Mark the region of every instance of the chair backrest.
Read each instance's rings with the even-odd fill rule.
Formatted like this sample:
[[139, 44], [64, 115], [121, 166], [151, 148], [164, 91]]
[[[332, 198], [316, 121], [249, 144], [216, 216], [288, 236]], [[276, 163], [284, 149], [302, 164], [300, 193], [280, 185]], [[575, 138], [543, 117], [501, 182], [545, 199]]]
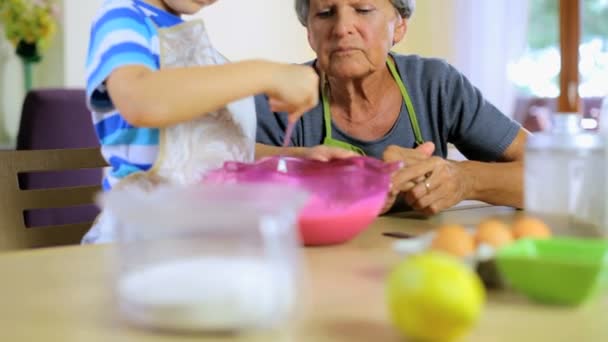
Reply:
[[98, 148], [77, 149], [16, 151], [0, 151], [0, 251], [5, 250], [73, 244], [79, 243], [83, 235], [92, 226], [92, 219], [83, 222], [35, 227], [26, 227], [24, 214], [27, 210], [72, 207], [94, 203], [94, 194], [100, 190], [99, 181], [96, 185], [69, 187], [56, 187], [24, 190], [20, 187], [18, 177], [20, 173], [86, 169], [98, 169], [107, 165]]
[[98, 147], [99, 143], [91, 119], [91, 114], [86, 105], [85, 89], [68, 89], [58, 88], [56, 89], [36, 89], [29, 92], [26, 97], [23, 104], [16, 146], [18, 150], [53, 149]]
[[[98, 147], [99, 143], [92, 124], [91, 115], [86, 105], [84, 89], [50, 88], [52, 89], [36, 89], [29, 92], [24, 101], [16, 146], [17, 150], [36, 150]], [[77, 186], [96, 185], [101, 183], [102, 169], [88, 169], [57, 172], [34, 173], [22, 174], [18, 178], [22, 189], [28, 189]], [[24, 218], [27, 227], [36, 226], [55, 225], [89, 220], [98, 214], [98, 210], [94, 205], [71, 208], [57, 208], [45, 210], [27, 211]]]

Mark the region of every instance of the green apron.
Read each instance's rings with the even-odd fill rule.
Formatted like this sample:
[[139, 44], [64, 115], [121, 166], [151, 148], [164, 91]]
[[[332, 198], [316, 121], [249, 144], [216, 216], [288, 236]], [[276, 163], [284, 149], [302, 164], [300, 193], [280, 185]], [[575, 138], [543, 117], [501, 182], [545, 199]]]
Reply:
[[[338, 140], [332, 138], [332, 124], [329, 100], [328, 101], [327, 87], [323, 85], [321, 93], [325, 128], [325, 139], [324, 137], [323, 145], [341, 148], [355, 152], [361, 155], [365, 155], [365, 152], [360, 148], [351, 144]], [[410, 121], [415, 137], [416, 145], [424, 144], [414, 108], [409, 95], [392, 59], [388, 57], [387, 64], [389, 69], [398, 86], [401, 93], [407, 109]]]

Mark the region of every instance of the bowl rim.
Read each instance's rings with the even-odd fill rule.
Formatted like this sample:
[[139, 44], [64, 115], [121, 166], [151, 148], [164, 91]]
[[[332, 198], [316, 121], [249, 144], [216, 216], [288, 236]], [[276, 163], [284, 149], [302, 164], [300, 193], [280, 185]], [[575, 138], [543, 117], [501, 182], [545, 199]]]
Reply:
[[[597, 239], [587, 239], [567, 237], [554, 237], [546, 239], [539, 239], [527, 238], [521, 239], [511, 244], [499, 249], [496, 255], [496, 259], [499, 265], [505, 261], [514, 262], [512, 261], [536, 264], [541, 263], [545, 264], [567, 266], [572, 266], [598, 269], [604, 269], [608, 271], [608, 241]], [[516, 251], [522, 248], [522, 245], [530, 245], [535, 246], [541, 244], [561, 244], [566, 245], [581, 244], [581, 243], [590, 245], [591, 247], [603, 249], [601, 259], [597, 259], [588, 257], [583, 258], [569, 259], [560, 253], [558, 257], [547, 258], [540, 254], [533, 255], [517, 253]]]
[[[331, 171], [332, 173], [341, 172], [350, 172], [357, 170], [389, 174], [403, 167], [404, 163], [400, 161], [387, 162], [374, 158], [366, 156], [357, 156], [340, 159], [335, 159], [328, 161], [323, 161], [306, 158], [290, 156], [273, 155], [261, 158], [253, 162], [226, 161], [219, 170], [222, 170], [231, 172], [248, 171], [257, 169], [268, 164], [276, 164], [281, 160], [300, 165], [309, 165], [325, 172]], [[285, 173], [278, 169], [270, 172]]]

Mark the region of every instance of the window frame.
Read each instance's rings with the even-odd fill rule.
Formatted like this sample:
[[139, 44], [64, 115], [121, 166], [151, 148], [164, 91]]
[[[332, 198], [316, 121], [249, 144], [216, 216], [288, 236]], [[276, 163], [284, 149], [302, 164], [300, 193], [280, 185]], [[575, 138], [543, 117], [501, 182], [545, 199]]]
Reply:
[[581, 113], [581, 101], [578, 89], [580, 81], [579, 70], [579, 49], [581, 37], [581, 28], [582, 4], [580, 0], [560, 0], [559, 7], [559, 21], [561, 66], [560, 77], [560, 94], [557, 101], [557, 111], [567, 113]]

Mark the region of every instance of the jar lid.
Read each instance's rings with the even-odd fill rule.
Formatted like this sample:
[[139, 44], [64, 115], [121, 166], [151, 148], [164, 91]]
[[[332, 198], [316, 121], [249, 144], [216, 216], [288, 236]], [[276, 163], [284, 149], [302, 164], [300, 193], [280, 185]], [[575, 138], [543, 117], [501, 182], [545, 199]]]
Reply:
[[579, 133], [575, 134], [559, 133], [536, 133], [533, 135], [528, 137], [526, 146], [527, 150], [542, 150], [546, 149], [561, 150], [596, 150], [603, 149], [603, 139], [600, 135], [592, 133]]

